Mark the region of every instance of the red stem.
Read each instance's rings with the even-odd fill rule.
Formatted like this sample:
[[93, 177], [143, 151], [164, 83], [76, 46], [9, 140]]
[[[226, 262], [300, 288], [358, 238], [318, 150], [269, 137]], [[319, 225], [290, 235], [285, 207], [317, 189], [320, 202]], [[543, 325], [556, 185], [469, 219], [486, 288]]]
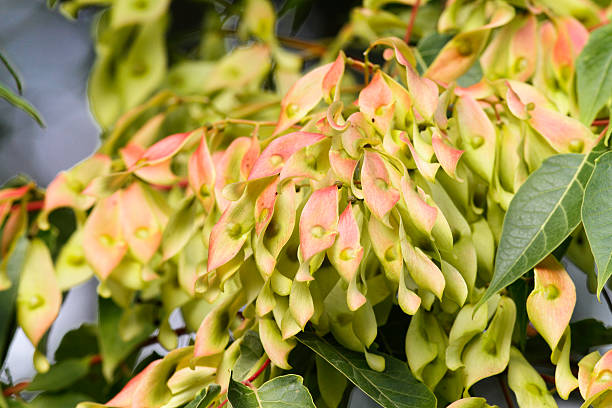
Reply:
[[418, 10], [419, 9], [421, 0], [416, 0], [416, 1], [411, 11], [410, 19], [409, 22], [405, 35], [404, 40], [406, 44], [410, 43], [411, 36], [415, 21]]
[[504, 397], [509, 408], [514, 408], [514, 405], [507, 386], [504, 380], [501, 376], [498, 375], [497, 378], [501, 387]]
[[13, 386], [7, 388], [3, 390], [3, 396], [7, 397], [14, 394], [18, 394], [19, 393], [30, 385], [30, 381], [25, 381], [17, 384]]
[[594, 126], [599, 126], [608, 125], [609, 123], [609, 119], [601, 119], [597, 120], [594, 120], [591, 125]]
[[[265, 370], [270, 364], [270, 359], [268, 358], [256, 372], [250, 377], [246, 380], [242, 381], [242, 384], [249, 386], [251, 386], [251, 382], [258, 378]], [[226, 399], [219, 404], [216, 408], [222, 408], [228, 401], [227, 397]]]
[[[39, 200], [41, 201], [36, 201], [28, 202], [26, 207], [27, 211], [37, 211], [43, 209], [44, 205], [44, 200]], [[20, 203], [17, 203], [12, 206], [11, 211], [15, 211], [19, 209], [21, 205]]]
[[271, 361], [269, 358], [268, 358], [260, 368], [250, 377], [245, 381], [249, 383], [250, 383], [259, 377], [269, 365]]

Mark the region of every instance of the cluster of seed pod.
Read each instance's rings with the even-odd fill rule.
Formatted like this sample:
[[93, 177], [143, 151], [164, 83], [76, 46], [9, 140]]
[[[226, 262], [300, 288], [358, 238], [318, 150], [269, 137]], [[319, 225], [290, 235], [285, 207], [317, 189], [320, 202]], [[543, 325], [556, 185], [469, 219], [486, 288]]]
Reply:
[[[506, 294], [496, 295], [476, 311], [475, 306], [490, 280], [504, 214], [512, 197], [525, 178], [553, 153], [586, 152], [597, 142], [591, 130], [572, 117], [572, 66], [589, 32], [572, 16], [537, 22], [535, 6], [519, 16], [507, 2], [474, 2], [477, 19], [455, 14], [456, 1], [448, 6], [440, 19], [440, 31], [463, 27], [421, 76], [412, 50], [399, 38], [375, 39], [366, 53], [383, 46], [384, 66], [349, 59], [341, 52], [334, 61], [314, 69], [293, 84], [280, 104], [280, 114], [272, 129], [266, 121], [222, 119], [191, 132], [174, 134], [157, 141], [156, 114], [114, 155], [114, 147], [57, 176], [49, 186], [38, 224], [45, 229], [47, 215], [58, 207], [71, 207], [82, 220], [54, 264], [43, 242], [32, 241], [19, 290], [19, 322], [35, 347], [58, 314], [63, 291], [95, 275], [100, 281], [99, 293], [125, 308], [126, 323], [141, 316], [134, 299], [162, 299], [159, 340], [168, 350], [177, 348], [177, 339], [167, 319], [179, 307], [189, 330], [197, 331], [194, 347], [178, 349], [146, 368], [108, 406], [178, 406], [191, 399], [203, 385], [216, 381], [226, 389], [230, 370], [238, 359], [243, 333], [256, 330], [266, 355], [277, 369], [290, 369], [288, 357], [296, 343], [295, 336], [309, 324], [320, 335], [331, 333], [343, 347], [364, 353], [371, 368], [384, 371], [386, 361], [372, 349], [380, 325], [384, 325], [394, 303], [412, 317], [406, 337], [406, 356], [412, 372], [444, 401], [458, 401], [475, 382], [508, 369], [511, 388], [527, 400], [549, 407], [551, 397], [535, 371], [512, 345], [517, 306]], [[569, 369], [570, 334], [568, 326], [575, 302], [575, 288], [565, 269], [551, 256], [534, 269], [535, 287], [527, 302], [528, 317], [551, 348], [558, 394], [565, 398], [579, 385], [583, 397], [604, 408], [608, 397], [599, 377], [610, 365], [609, 353], [600, 359], [594, 353], [581, 362], [578, 380]], [[477, 85], [462, 87], [451, 85], [480, 58], [484, 77]], [[347, 61], [366, 73], [367, 83], [356, 95], [341, 86], [354, 81], [345, 71]], [[5, 190], [0, 202], [7, 208], [27, 191]], [[23, 212], [12, 212], [10, 225], [23, 223]], [[552, 67], [545, 63], [553, 49]], [[142, 391], [158, 387], [159, 393]], [[255, 57], [249, 53], [238, 61]]]

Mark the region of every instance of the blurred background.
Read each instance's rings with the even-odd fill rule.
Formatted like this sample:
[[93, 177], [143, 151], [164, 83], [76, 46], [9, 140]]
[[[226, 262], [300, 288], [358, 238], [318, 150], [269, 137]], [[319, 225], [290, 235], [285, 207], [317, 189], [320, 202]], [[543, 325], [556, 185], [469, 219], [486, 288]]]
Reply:
[[[42, 129], [25, 113], [0, 98], [0, 184], [19, 173], [30, 175], [40, 186], [46, 186], [60, 170], [69, 168], [96, 150], [100, 130], [89, 112], [86, 93], [87, 78], [95, 57], [92, 43], [90, 29], [95, 12], [83, 10], [76, 21], [68, 20], [56, 10], [49, 10], [43, 0], [0, 0], [0, 50], [17, 68], [24, 82], [24, 95], [41, 113], [46, 126]], [[65, 332], [87, 321], [92, 322], [96, 319], [96, 281], [90, 281], [69, 292], [59, 317], [50, 334], [49, 347], [52, 353]], [[359, 1], [333, 1], [327, 3], [313, 0], [305, 22], [294, 35], [300, 38], [320, 38], [334, 34], [346, 18], [349, 8]], [[16, 382], [34, 376], [31, 360], [33, 348], [21, 331], [10, 347], [7, 367], [1, 367], [3, 379], [9, 374]], [[606, 306], [597, 302], [596, 298], [587, 292], [585, 275], [570, 266], [569, 270], [576, 283], [578, 303], [573, 320], [593, 317], [612, 325], [612, 316]], [[491, 403], [506, 406], [496, 381], [492, 380], [478, 385], [474, 390], [486, 395]], [[289, 14], [279, 21], [278, 31], [282, 35], [290, 35], [293, 15]], [[352, 407], [375, 407], [363, 394], [354, 391]], [[11, 83], [12, 79], [6, 70], [0, 68], [0, 82]], [[560, 407], [578, 407], [580, 402], [560, 402]]]

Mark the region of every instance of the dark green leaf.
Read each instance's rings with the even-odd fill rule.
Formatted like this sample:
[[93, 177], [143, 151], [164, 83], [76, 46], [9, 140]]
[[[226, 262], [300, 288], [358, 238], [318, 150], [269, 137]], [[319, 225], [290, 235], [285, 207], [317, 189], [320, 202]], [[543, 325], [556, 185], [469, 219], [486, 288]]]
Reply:
[[587, 237], [598, 268], [597, 291], [598, 296], [605, 284], [612, 274], [612, 152], [608, 152], [597, 158], [593, 173], [586, 187], [582, 209], [582, 219]]
[[572, 337], [571, 342], [572, 351], [581, 355], [585, 355], [589, 353], [592, 347], [597, 347], [612, 344], [612, 327], [608, 327], [600, 321], [591, 318], [578, 321], [570, 324]]
[[378, 372], [370, 369], [363, 355], [331, 344], [325, 340], [311, 333], [303, 333], [296, 338], [307, 346], [342, 373], [354, 384], [384, 408], [436, 408], [436, 397], [426, 386], [415, 379], [406, 363], [388, 355], [383, 355], [386, 362], [384, 372]]
[[75, 407], [78, 403], [89, 400], [89, 396], [79, 393], [71, 392], [60, 394], [44, 394], [39, 396], [27, 405], [30, 408], [60, 408]]
[[66, 388], [78, 380], [86, 375], [89, 370], [91, 357], [83, 357], [64, 360], [52, 365], [50, 369], [45, 373], [38, 373], [27, 388], [31, 391], [58, 391]]
[[67, 332], [62, 339], [59, 346], [55, 352], [54, 357], [56, 361], [66, 360], [70, 358], [78, 358], [96, 355], [99, 351], [97, 341], [98, 337], [97, 326], [90, 324], [83, 324], [78, 328]]
[[102, 357], [103, 371], [105, 377], [109, 380], [113, 378], [113, 373], [116, 367], [138, 347], [142, 342], [146, 340], [154, 329], [154, 326], [148, 325], [139, 333], [133, 337], [130, 341], [123, 341], [119, 334], [119, 324], [123, 310], [110, 299], [99, 298], [98, 314], [99, 322], [99, 344]]
[[277, 377], [265, 383], [257, 389], [246, 386], [231, 379], [227, 393], [229, 402], [236, 408], [289, 408], [293, 407], [298, 408], [315, 408], [312, 398], [307, 388], [303, 384], [302, 377], [292, 374], [282, 376]]
[[218, 384], [211, 384], [207, 388], [203, 388], [190, 403], [183, 408], [204, 408], [208, 407], [215, 398], [219, 395], [221, 388]]
[[470, 67], [468, 71], [457, 79], [457, 84], [462, 87], [468, 87], [477, 83], [482, 79], [483, 75], [482, 68], [478, 60]]
[[[17, 284], [24, 260], [26, 251], [28, 244], [28, 240], [23, 236], [18, 239], [16, 244], [6, 263], [6, 272], [11, 284], [10, 288], [0, 292], [0, 366], [2, 365], [6, 353], [14, 332], [15, 326], [15, 309], [18, 285]], [[3, 268], [3, 261], [0, 265]]]
[[233, 368], [233, 377], [238, 380], [242, 380], [246, 379], [249, 372], [256, 364], [263, 354], [264, 350], [257, 334], [252, 331], [248, 331], [243, 337], [240, 344], [240, 355]]
[[0, 83], [0, 98], [4, 99], [16, 107], [19, 108], [28, 114], [38, 123], [40, 127], [46, 127], [39, 112], [26, 100], [9, 89], [4, 84]]
[[490, 285], [477, 305], [481, 305], [495, 293], [513, 282], [536, 265], [564, 241], [580, 222], [580, 210], [585, 187], [593, 171], [595, 159], [600, 156], [604, 149], [600, 143], [587, 155], [570, 154], [556, 155], [545, 160], [541, 167], [531, 174], [513, 197], [505, 216], [499, 245], [497, 250], [494, 274]]
[[578, 102], [581, 121], [589, 126], [599, 111], [612, 97], [612, 40], [612, 24], [608, 24], [590, 33], [588, 42], [577, 59], [576, 66]]
[[521, 350], [524, 350], [526, 345], [527, 335], [526, 331], [528, 322], [528, 317], [526, 307], [526, 301], [531, 289], [525, 280], [519, 279], [508, 287], [509, 294], [516, 306], [517, 310], [517, 315], [515, 323], [515, 327], [513, 335], [513, 339], [518, 343]]
[[449, 34], [438, 33], [436, 32], [421, 39], [418, 44], [417, 49], [427, 66], [431, 64], [440, 51], [444, 46], [453, 36]]

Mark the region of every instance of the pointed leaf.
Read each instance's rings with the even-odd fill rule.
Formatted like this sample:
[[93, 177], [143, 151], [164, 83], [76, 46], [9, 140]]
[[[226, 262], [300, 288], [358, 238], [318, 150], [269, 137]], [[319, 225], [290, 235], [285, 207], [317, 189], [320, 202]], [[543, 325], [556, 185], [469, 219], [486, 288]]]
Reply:
[[278, 135], [299, 121], [312, 109], [316, 106], [324, 95], [323, 86], [323, 81], [333, 64], [331, 63], [319, 67], [309, 72], [297, 81], [295, 83], [283, 98], [281, 105], [281, 113], [276, 127], [274, 131], [274, 135]]
[[576, 301], [576, 290], [572, 280], [561, 264], [555, 259], [553, 255], [549, 255], [534, 268], [535, 285], [534, 289], [527, 299], [526, 307], [530, 321], [550, 346], [551, 350], [555, 350], [568, 325], [573, 312]]
[[515, 195], [511, 202], [505, 217], [500, 241], [497, 252], [493, 279], [479, 305], [483, 303], [495, 293], [513, 282], [538, 263], [564, 240], [580, 222], [580, 211], [585, 186], [592, 174], [595, 160], [602, 152], [599, 144], [588, 155], [567, 154], [550, 157], [528, 178]]
[[598, 273], [598, 279], [597, 292], [598, 296], [606, 283], [612, 274], [612, 224], [605, 221], [612, 213], [612, 200], [610, 200], [610, 192], [612, 188], [612, 152], [607, 152], [598, 158], [595, 162], [595, 168], [591, 177], [586, 187], [582, 208], [582, 219], [591, 249], [595, 257]]
[[382, 135], [386, 134], [390, 127], [394, 111], [394, 105], [393, 96], [391, 90], [384, 79], [380, 71], [378, 71], [367, 86], [361, 90], [359, 94], [358, 103], [360, 110], [371, 122], [375, 128], [379, 130]]
[[303, 261], [308, 261], [315, 255], [327, 249], [333, 245], [337, 234], [338, 218], [338, 188], [334, 185], [313, 192], [303, 209], [301, 214], [299, 227], [300, 235], [300, 248]]
[[297, 337], [299, 341], [311, 349], [335, 368], [342, 373], [354, 384], [384, 408], [436, 408], [436, 399], [432, 392], [423, 384], [417, 381], [412, 374], [407, 364], [388, 355], [378, 355], [385, 359], [385, 369], [381, 372], [374, 371], [368, 365], [363, 355], [331, 344], [325, 340], [311, 333], [303, 333]]
[[322, 134], [303, 132], [294, 132], [275, 139], [266, 147], [254, 164], [249, 175], [248, 179], [251, 180], [258, 178], [266, 177], [280, 173], [285, 162], [296, 152], [302, 148], [311, 145], [320, 141], [326, 137]]
[[209, 406], [215, 399], [219, 394], [221, 390], [220, 386], [216, 384], [211, 384], [201, 390], [191, 402], [184, 407], [187, 408], [205, 408]]
[[50, 328], [58, 315], [62, 299], [55, 275], [51, 255], [46, 245], [39, 239], [34, 239], [30, 244], [25, 257], [18, 290], [17, 317], [18, 322], [31, 342], [36, 347], [46, 331]]
[[338, 235], [332, 247], [329, 251], [329, 259], [342, 277], [348, 282], [356, 274], [363, 256], [364, 250], [360, 243], [360, 228], [355, 218], [354, 212], [351, 204], [349, 204], [342, 213], [339, 218], [338, 225]]
[[102, 280], [106, 279], [112, 271], [119, 263], [127, 251], [127, 244], [123, 236], [120, 215], [120, 192], [116, 192], [111, 196], [104, 199], [98, 203], [88, 218], [83, 229], [83, 244], [86, 259]]
[[586, 125], [589, 125], [603, 106], [610, 101], [610, 95], [612, 95], [612, 42], [609, 40], [612, 35], [612, 25], [608, 24], [590, 33], [588, 42], [576, 60], [576, 66], [578, 102], [581, 121]]
[[552, 109], [545, 108], [539, 101], [535, 101], [521, 91], [525, 86], [520, 88], [515, 86], [509, 81], [507, 94], [508, 106], [512, 113], [520, 119], [527, 119], [528, 123], [539, 133], [540, 133], [557, 152], [565, 153], [569, 152], [578, 153], [589, 151], [596, 142], [596, 140], [590, 129], [577, 120], [566, 116]]
[[366, 204], [377, 218], [382, 220], [395, 205], [400, 198], [400, 194], [398, 190], [392, 186], [388, 171], [383, 160], [379, 154], [375, 152], [367, 150], [364, 154], [363, 164], [361, 171], [361, 177], [364, 199]]
[[467, 163], [479, 176], [488, 181], [492, 179], [494, 163], [495, 161], [496, 137], [495, 129], [483, 109], [479, 106], [478, 102], [469, 95], [466, 95], [459, 98], [456, 104], [456, 113], [459, 130], [462, 139], [460, 147], [465, 150], [464, 155], [464, 159]]

